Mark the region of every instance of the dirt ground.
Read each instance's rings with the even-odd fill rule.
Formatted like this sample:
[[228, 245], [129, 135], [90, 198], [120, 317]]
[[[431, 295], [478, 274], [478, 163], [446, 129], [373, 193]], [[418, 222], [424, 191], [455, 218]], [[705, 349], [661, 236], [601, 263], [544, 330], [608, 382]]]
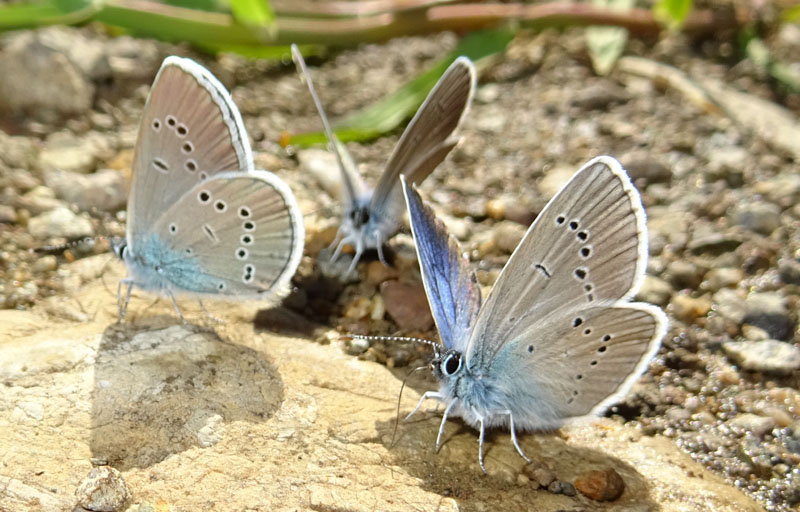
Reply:
[[[478, 93], [460, 131], [462, 142], [420, 188], [468, 253], [484, 287], [490, 286], [529, 223], [572, 172], [594, 156], [606, 154], [618, 157], [640, 191], [649, 217], [651, 259], [640, 299], [665, 307], [671, 327], [657, 356], [627, 399], [607, 413], [615, 421], [632, 423], [646, 436], [662, 434], [771, 511], [795, 511], [800, 500], [800, 339], [796, 326], [800, 291], [800, 153], [731, 113], [731, 106], [711, 110], [662, 77], [633, 72], [634, 60], [603, 78], [593, 73], [582, 29], [519, 34], [502, 56], [480, 63]], [[374, 314], [377, 307], [392, 310], [381, 283], [396, 279], [420, 287], [408, 231], [390, 242], [395, 266], [386, 270], [369, 254], [359, 266], [357, 279], [338, 280], [326, 249], [338, 223], [339, 205], [303, 165], [307, 149], [280, 146], [282, 133], [320, 129], [314, 106], [291, 63], [255, 62], [229, 55], [210, 57], [187, 48], [128, 38], [112, 39], [96, 27], [7, 34], [0, 44], [0, 70], [9, 70], [9, 59], [27, 55], [54, 59], [76, 75], [58, 86], [68, 96], [0, 116], [0, 308], [26, 309], [75, 285], [74, 277], [61, 267], [68, 260], [108, 250], [105, 243], [47, 255], [29, 253], [29, 249], [85, 235], [124, 236], [126, 184], [140, 115], [149, 86], [163, 56], [174, 53], [198, 59], [222, 80], [240, 108], [260, 167], [274, 171], [292, 186], [304, 213], [308, 235], [305, 256], [284, 309], [312, 325], [336, 327], [341, 333], [400, 334], [435, 339], [434, 328], [405, 325], [391, 314]], [[310, 73], [332, 120], [388, 95], [454, 49], [459, 37], [449, 32], [342, 50], [309, 61]], [[674, 34], [659, 41], [629, 40], [625, 55], [672, 66], [715, 101], [717, 86], [746, 94], [733, 105], [761, 99], [784, 108], [797, 132], [800, 96], [788, 93], [741, 55], [733, 42], [695, 41]], [[342, 348], [354, 356], [405, 370], [425, 364], [429, 355], [423, 348], [379, 342], [365, 345], [347, 341]], [[369, 182], [374, 184], [399, 135], [399, 131], [372, 142], [347, 144]], [[767, 40], [776, 55], [788, 59], [800, 55], [800, 27], [787, 25]], [[265, 312], [257, 318], [263, 325], [283, 325], [279, 314]], [[70, 48], [97, 57], [73, 66]], [[755, 104], [764, 125], [785, 123]], [[62, 219], [43, 225], [35, 220], [54, 212]]]

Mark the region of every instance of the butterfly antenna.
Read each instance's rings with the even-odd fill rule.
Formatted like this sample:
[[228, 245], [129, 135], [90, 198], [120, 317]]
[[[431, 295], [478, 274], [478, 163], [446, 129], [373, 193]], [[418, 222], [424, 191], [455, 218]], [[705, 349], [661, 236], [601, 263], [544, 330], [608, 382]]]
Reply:
[[324, 130], [340, 167], [345, 175], [343, 181], [348, 190], [349, 198], [356, 198], [356, 192], [354, 186], [350, 181], [345, 170], [348, 169], [342, 153], [343, 150], [330, 125], [305, 64], [305, 62], [297, 46], [292, 44], [291, 49], [292, 53], [292, 57], [302, 78], [306, 83], [315, 105], [323, 124]]
[[394, 446], [395, 441], [399, 423], [401, 400], [403, 391], [407, 381], [410, 376], [419, 371], [430, 368], [430, 365], [424, 366], [415, 368], [408, 372], [401, 385], [401, 388], [398, 397], [397, 404], [396, 419], [390, 444], [390, 448]]
[[96, 237], [82, 237], [70, 240], [62, 244], [46, 245], [29, 249], [29, 253], [42, 254], [55, 254], [62, 253], [68, 250], [82, 245], [86, 245], [90, 247], [93, 247], [96, 241], [104, 240], [108, 239], [104, 236], [98, 236]]
[[425, 344], [430, 346], [433, 348], [434, 354], [437, 358], [440, 356], [443, 346], [440, 344], [430, 340], [412, 337], [392, 336], [374, 336], [351, 334], [345, 336], [354, 339], [360, 339], [370, 341], [370, 340], [385, 341], [390, 341], [413, 342]]

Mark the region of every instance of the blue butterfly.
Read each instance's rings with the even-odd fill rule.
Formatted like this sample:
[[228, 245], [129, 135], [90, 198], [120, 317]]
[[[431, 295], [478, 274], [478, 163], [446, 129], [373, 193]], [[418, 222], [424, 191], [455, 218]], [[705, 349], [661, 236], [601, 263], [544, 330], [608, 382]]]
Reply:
[[401, 177], [423, 281], [441, 341], [431, 365], [440, 389], [424, 393], [410, 418], [427, 398], [443, 402], [445, 408], [436, 443], [437, 452], [448, 416], [457, 416], [480, 431], [479, 464], [484, 473], [483, 447], [485, 428], [507, 425], [518, 453], [528, 461], [517, 440], [516, 430], [545, 430], [557, 428], [570, 419], [599, 414], [626, 394], [657, 350], [667, 327], [667, 318], [658, 307], [630, 301], [644, 280], [648, 251], [645, 213], [639, 195], [620, 164], [611, 157], [597, 157], [582, 167], [544, 208], [510, 258], [483, 304], [478, 283], [457, 243], [405, 178]]
[[347, 272], [352, 272], [364, 251], [368, 249], [377, 249], [380, 260], [385, 264], [382, 247], [400, 228], [404, 204], [398, 181], [398, 175], [404, 175], [410, 183], [420, 183], [438, 166], [456, 145], [459, 139], [453, 135], [470, 105], [476, 81], [474, 66], [467, 57], [459, 57], [451, 64], [431, 91], [405, 130], [387, 163], [375, 191], [371, 190], [361, 178], [356, 164], [344, 145], [338, 140], [330, 127], [299, 50], [293, 45], [293, 57], [302, 76], [306, 82], [323, 123], [325, 131], [337, 157], [344, 186], [342, 220], [334, 244], [336, 248], [332, 260], [337, 259], [345, 245], [352, 244], [355, 249], [355, 256]]
[[[171, 299], [179, 317], [184, 320], [175, 300], [177, 294], [229, 299], [271, 299], [284, 292], [300, 261], [304, 244], [303, 219], [292, 192], [284, 182], [269, 172], [255, 170], [248, 138], [239, 112], [223, 85], [208, 70], [191, 60], [172, 56], [165, 59], [155, 79], [147, 100], [134, 152], [132, 185], [129, 199], [126, 239], [112, 244], [115, 251], [127, 266], [128, 274], [118, 288], [119, 320], [124, 318], [133, 286], [162, 293]], [[121, 295], [122, 285], [128, 285], [124, 300]]]

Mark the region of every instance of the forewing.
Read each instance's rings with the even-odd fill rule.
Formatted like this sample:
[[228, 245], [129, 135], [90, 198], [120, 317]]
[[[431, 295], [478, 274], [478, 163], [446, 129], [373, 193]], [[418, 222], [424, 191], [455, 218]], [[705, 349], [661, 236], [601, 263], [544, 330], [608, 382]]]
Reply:
[[[488, 296], [471, 337], [467, 358], [471, 365], [488, 365], [504, 344], [516, 339], [533, 325], [537, 325], [562, 311], [579, 311], [585, 308], [611, 304], [628, 299], [638, 290], [646, 269], [647, 247], [646, 219], [639, 195], [619, 163], [611, 157], [597, 157], [582, 167], [540, 213], [509, 260]], [[558, 343], [558, 339], [541, 339], [539, 344]]]
[[342, 198], [345, 210], [349, 211], [357, 199], [365, 192], [366, 188], [358, 173], [357, 165], [345, 146], [338, 140], [331, 127], [315, 89], [304, 60], [297, 46], [292, 44], [292, 56], [302, 80], [306, 83], [324, 127], [325, 132], [331, 147], [335, 154], [342, 174], [344, 197]]
[[285, 184], [271, 173], [264, 171], [252, 171], [247, 173], [233, 172], [220, 174], [192, 188], [162, 215], [153, 230], [161, 240], [165, 241], [170, 253], [176, 256], [172, 266], [166, 261], [162, 267], [176, 289], [189, 292], [247, 298], [263, 296], [268, 293], [280, 293], [294, 273], [301, 259], [304, 242], [304, 232], [302, 216], [291, 192]]
[[250, 147], [241, 117], [225, 88], [208, 70], [191, 60], [172, 56], [165, 59], [155, 79], [146, 103], [134, 153], [132, 186], [128, 206], [128, 244], [133, 248], [152, 227], [162, 212], [177, 201], [191, 188], [204, 179], [222, 171], [253, 170], [253, 163]]
[[402, 185], [409, 213], [410, 223], [418, 257], [423, 282], [429, 302], [443, 345], [449, 349], [463, 351], [471, 328], [480, 309], [481, 300], [480, 291], [475, 274], [470, 269], [467, 259], [462, 257], [458, 243], [453, 236], [448, 234], [442, 222], [436, 218], [431, 209], [423, 203], [416, 189], [401, 175]]
[[649, 361], [657, 350], [667, 324], [666, 316], [657, 307], [641, 304], [633, 304], [624, 306], [600, 307], [587, 307], [579, 311], [557, 311], [545, 320], [529, 326], [500, 351], [497, 361], [504, 361], [502, 374], [498, 380], [498, 391], [508, 397], [509, 406], [519, 426], [528, 429], [545, 429], [557, 427], [569, 419], [600, 413], [625, 395], [636, 380], [647, 367]]
[[409, 183], [418, 184], [429, 175], [456, 145], [457, 139], [453, 134], [470, 105], [476, 79], [474, 67], [471, 61], [465, 57], [459, 57], [448, 68], [431, 91], [405, 130], [388, 161], [372, 198], [371, 210], [374, 215], [385, 216], [395, 215], [398, 210], [402, 211], [402, 199], [398, 187], [398, 176], [402, 174], [407, 177]]

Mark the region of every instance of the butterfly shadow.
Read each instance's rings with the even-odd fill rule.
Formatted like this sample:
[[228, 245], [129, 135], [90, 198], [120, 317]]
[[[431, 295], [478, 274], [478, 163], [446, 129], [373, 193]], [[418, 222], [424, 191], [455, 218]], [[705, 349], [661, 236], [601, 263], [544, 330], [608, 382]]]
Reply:
[[[607, 452], [569, 441], [569, 430], [537, 433], [517, 433], [520, 445], [532, 463], [526, 463], [515, 450], [507, 428], [487, 429], [484, 444], [485, 463], [488, 474], [483, 473], [478, 464], [478, 432], [457, 418], [448, 418], [439, 452], [435, 453], [435, 443], [444, 407], [436, 407], [435, 401], [427, 401], [418, 412], [407, 421], [402, 420], [416, 405], [404, 398], [400, 410], [399, 425], [397, 422], [395, 404], [391, 406], [391, 418], [375, 422], [379, 437], [393, 458], [392, 463], [403, 467], [412, 475], [424, 482], [424, 488], [445, 497], [455, 498], [461, 507], [468, 510], [483, 503], [497, 503], [498, 496], [509, 496], [527, 510], [552, 510], [555, 503], [566, 510], [588, 506], [593, 510], [617, 510], [629, 507], [645, 510], [660, 510], [659, 506], [650, 495], [649, 486], [645, 478], [634, 466]], [[625, 491], [620, 499], [606, 503], [593, 501], [579, 494], [572, 496], [554, 494], [528, 478], [534, 469], [545, 467], [558, 480], [574, 483], [577, 477], [590, 471], [612, 468], [621, 476], [625, 484]], [[428, 384], [408, 382], [407, 386], [423, 391], [436, 388]], [[598, 445], [602, 443], [606, 426], [595, 426]], [[514, 508], [512, 503], [507, 503], [509, 509]]]
[[94, 381], [92, 401], [92, 428], [90, 446], [93, 457], [104, 461], [121, 470], [150, 467], [171, 455], [196, 447], [209, 447], [229, 437], [246, 435], [247, 425], [266, 421], [277, 411], [284, 398], [284, 386], [276, 368], [261, 352], [225, 340], [210, 329], [176, 324], [174, 316], [143, 317], [141, 324], [112, 324], [103, 332], [94, 365]]

